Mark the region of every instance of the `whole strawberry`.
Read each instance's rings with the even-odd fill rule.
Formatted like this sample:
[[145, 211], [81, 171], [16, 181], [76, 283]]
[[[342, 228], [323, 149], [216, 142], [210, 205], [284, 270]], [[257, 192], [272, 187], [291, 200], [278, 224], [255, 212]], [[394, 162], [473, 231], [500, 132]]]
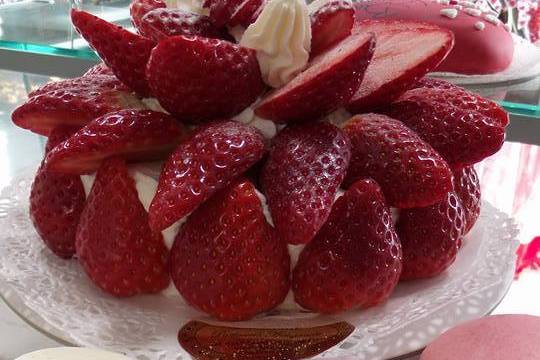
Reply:
[[461, 201], [455, 192], [449, 192], [441, 202], [425, 208], [407, 209], [401, 210], [396, 229], [402, 244], [403, 252], [403, 270], [401, 280], [412, 280], [432, 277], [438, 275], [447, 269], [455, 260], [458, 250], [461, 246], [466, 224], [465, 214]]
[[[31, 188], [30, 199], [30, 216], [36, 230], [47, 246], [59, 257], [69, 259], [75, 254], [75, 235], [80, 215], [83, 209], [86, 198], [83, 186], [79, 176], [67, 175], [48, 171], [42, 165], [38, 170]], [[46, 146], [46, 153], [69, 137], [77, 129], [66, 127], [58, 127], [51, 132]]]
[[351, 138], [352, 155], [345, 183], [350, 184], [359, 179], [366, 178], [372, 178], [379, 183], [390, 206], [401, 208], [421, 207], [431, 205], [443, 199], [452, 188], [452, 174], [449, 166], [434, 149], [399, 121], [383, 115], [374, 114], [356, 115], [344, 124], [343, 131]]
[[286, 245], [275, 233], [272, 227], [267, 223], [254, 186], [248, 180], [238, 180], [226, 189], [222, 190], [201, 206], [191, 215], [178, 234], [171, 250], [171, 276], [176, 287], [188, 303], [220, 320], [233, 321], [246, 320], [261, 312], [272, 309], [283, 301], [289, 289], [290, 260]]
[[459, 199], [460, 199], [463, 206], [465, 217], [465, 226], [464, 235], [469, 232], [476, 222], [480, 214], [481, 206], [481, 192], [479, 178], [473, 166], [458, 169], [454, 169], [454, 190]]
[[360, 180], [352, 185], [343, 196], [337, 199], [328, 220], [313, 240], [303, 250], [293, 273], [293, 289], [296, 302], [306, 309], [324, 313], [334, 313], [356, 308], [365, 308], [376, 305], [387, 299], [399, 280], [402, 264], [401, 246], [393, 226], [390, 211], [378, 186], [373, 180]]
[[263, 190], [266, 196], [275, 226], [283, 240], [292, 244], [299, 244], [309, 242], [325, 222], [330, 212], [338, 189], [345, 175], [349, 163], [351, 151], [349, 141], [340, 129], [328, 123], [310, 123], [288, 127], [279, 133], [273, 141], [269, 158], [262, 172], [261, 179]]
[[151, 231], [148, 225], [148, 215], [139, 199], [134, 180], [130, 176], [125, 162], [118, 158], [111, 158], [104, 161], [97, 173], [96, 179], [88, 197], [86, 205], [82, 213], [76, 236], [76, 251], [79, 261], [92, 281], [104, 291], [118, 297], [125, 297], [140, 294], [159, 292], [168, 286], [169, 280], [167, 265], [168, 252], [163, 241], [161, 233]]

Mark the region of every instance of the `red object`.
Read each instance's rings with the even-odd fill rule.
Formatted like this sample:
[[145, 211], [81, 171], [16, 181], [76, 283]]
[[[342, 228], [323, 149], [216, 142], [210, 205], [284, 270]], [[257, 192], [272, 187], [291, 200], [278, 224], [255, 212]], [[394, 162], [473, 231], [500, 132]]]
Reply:
[[314, 121], [346, 104], [360, 84], [373, 53], [375, 43], [371, 34], [357, 34], [347, 38], [333, 48], [314, 58], [308, 65], [308, 69], [299, 74], [283, 87], [268, 94], [258, 105], [255, 112], [258, 116], [278, 122], [283, 123], [295, 121]]
[[319, 8], [314, 13], [310, 14], [312, 35], [310, 57], [313, 58], [332, 47], [350, 35], [355, 19], [353, 6], [351, 2], [347, 0], [332, 0]]
[[134, 181], [130, 176], [125, 162], [117, 157], [105, 160], [97, 173], [96, 179], [83, 210], [76, 236], [76, 251], [78, 259], [87, 274], [96, 285], [109, 294], [119, 297], [124, 297], [148, 293], [158, 293], [167, 287], [169, 283], [167, 262], [168, 254], [161, 233], [151, 231], [148, 225], [148, 215], [139, 199]]
[[535, 9], [531, 9], [530, 14], [529, 28], [531, 40], [534, 44], [540, 40], [540, 6], [539, 6]]
[[262, 136], [255, 128], [233, 121], [223, 121], [200, 127], [190, 139], [180, 144], [164, 165], [159, 181], [157, 192], [151, 204], [149, 213], [150, 227], [155, 230], [162, 230], [168, 227], [191, 212], [198, 206], [209, 198], [217, 191], [228, 186], [235, 179], [262, 158], [264, 154], [264, 140]]
[[197, 37], [176, 36], [162, 40], [152, 53], [147, 72], [148, 80], [153, 94], [164, 108], [179, 119], [196, 123], [226, 118], [237, 114], [253, 103], [266, 89], [262, 79], [258, 62], [254, 51], [226, 41]]
[[132, 0], [130, 7], [130, 13], [132, 22], [136, 29], [140, 29], [141, 22], [143, 17], [149, 12], [156, 9], [162, 8], [166, 8], [167, 6], [166, 2], [161, 0]]
[[268, 202], [274, 224], [282, 239], [287, 243], [296, 244], [308, 243], [315, 235], [325, 222], [329, 215], [338, 189], [345, 175], [351, 155], [350, 142], [340, 129], [328, 123], [310, 123], [302, 125], [291, 126], [282, 131], [273, 140], [272, 149], [261, 176], [261, 183]]
[[379, 187], [373, 180], [360, 180], [352, 185], [345, 194], [336, 201], [328, 220], [313, 240], [304, 249], [293, 272], [293, 289], [296, 302], [306, 309], [324, 313], [334, 313], [356, 308], [366, 308], [382, 302], [387, 299], [397, 283], [401, 272], [402, 260], [401, 246], [393, 226], [390, 212]]
[[244, 2], [244, 0], [206, 0], [203, 4], [204, 7], [209, 9], [209, 16], [211, 20], [216, 27], [222, 27], [228, 24], [233, 16], [238, 10]]
[[454, 175], [454, 190], [456, 194], [461, 201], [463, 207], [465, 218], [465, 224], [464, 235], [469, 232], [476, 222], [480, 214], [481, 206], [481, 191], [478, 176], [473, 166], [460, 169], [456, 169], [453, 171]]
[[429, 206], [442, 200], [452, 188], [452, 174], [448, 165], [435, 150], [399, 121], [383, 115], [374, 114], [356, 115], [344, 125], [343, 130], [351, 139], [352, 155], [345, 183], [349, 185], [362, 178], [371, 178], [379, 183], [390, 206], [405, 208]]
[[256, 21], [258, 17], [264, 8], [267, 0], [243, 0], [243, 2], [239, 5], [228, 23], [229, 26], [235, 26], [240, 25], [246, 28], [251, 24]]
[[517, 251], [518, 256], [515, 276], [517, 280], [521, 273], [525, 270], [536, 270], [540, 269], [540, 237], [536, 237], [528, 244], [520, 244], [520, 245]]
[[100, 63], [90, 68], [83, 76], [106, 75], [114, 76], [113, 72], [112, 71], [105, 63], [101, 62]]
[[254, 186], [248, 180], [240, 180], [215, 195], [196, 210], [189, 218], [176, 237], [171, 253], [171, 274], [174, 284], [187, 302], [198, 309], [211, 315], [220, 320], [233, 321], [246, 320], [261, 312], [272, 309], [283, 301], [289, 290], [290, 259], [286, 245], [275, 233], [274, 229], [266, 222], [259, 199]]

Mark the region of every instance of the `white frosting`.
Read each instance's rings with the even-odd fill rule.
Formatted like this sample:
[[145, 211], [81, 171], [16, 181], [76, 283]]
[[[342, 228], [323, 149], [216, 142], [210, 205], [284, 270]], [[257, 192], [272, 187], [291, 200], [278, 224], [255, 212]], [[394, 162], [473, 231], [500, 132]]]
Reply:
[[265, 217], [268, 223], [272, 226], [274, 226], [274, 223], [269, 209], [268, 206], [266, 198], [262, 193], [257, 190], [255, 190], [258, 197], [261, 203], [262, 209]]
[[286, 84], [307, 66], [311, 45], [311, 24], [307, 5], [305, 0], [270, 0], [261, 13], [257, 20], [247, 28], [240, 41], [240, 45], [256, 50], [257, 57], [264, 81], [271, 87], [278, 88]]
[[209, 13], [208, 9], [202, 7], [203, 0], [165, 0], [166, 4], [167, 4], [167, 8], [177, 8], [189, 12], [202, 15], [208, 15]]
[[160, 104], [158, 100], [155, 98], [146, 98], [142, 99], [143, 104], [149, 109], [155, 111], [164, 113], [169, 114]]
[[470, 8], [468, 8], [464, 10], [465, 13], [472, 16], [478, 17], [482, 15], [482, 11], [478, 9]]
[[246, 124], [253, 126], [259, 130], [266, 139], [272, 139], [276, 135], [278, 131], [277, 126], [273, 121], [261, 118], [255, 115], [254, 111], [252, 107], [248, 107], [242, 112], [234, 117], [233, 120]]
[[479, 22], [476, 22], [474, 26], [476, 30], [477, 30], [481, 31], [485, 29], [485, 23], [481, 21], [477, 21]]
[[501, 23], [497, 16], [490, 14], [489, 14], [485, 16], [485, 20], [495, 25], [499, 25]]
[[80, 348], [72, 347], [64, 347], [60, 348], [54, 348], [36, 351], [22, 356], [15, 360], [89, 360], [130, 360], [129, 358], [119, 354], [95, 349]]
[[228, 27], [228, 31], [231, 36], [233, 36], [237, 43], [239, 43], [244, 35], [245, 29], [243, 26], [239, 25], [238, 26], [232, 27]]
[[326, 116], [325, 120], [334, 125], [338, 127], [341, 127], [341, 125], [350, 119], [353, 115], [350, 113], [344, 108], [341, 108]]
[[456, 18], [458, 14], [458, 9], [454, 8], [449, 8], [445, 9], [441, 9], [440, 12], [441, 15], [449, 18], [452, 19]]

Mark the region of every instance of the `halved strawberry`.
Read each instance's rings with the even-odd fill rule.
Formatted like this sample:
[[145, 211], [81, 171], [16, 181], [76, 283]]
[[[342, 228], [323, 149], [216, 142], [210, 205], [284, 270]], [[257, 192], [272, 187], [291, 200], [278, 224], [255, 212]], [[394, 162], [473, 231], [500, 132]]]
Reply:
[[461, 201], [464, 212], [465, 222], [464, 235], [470, 231], [476, 222], [480, 214], [481, 206], [481, 190], [478, 176], [473, 166], [469, 166], [461, 169], [454, 169], [454, 191]]
[[148, 80], [153, 94], [164, 108], [179, 119], [197, 123], [230, 117], [240, 112], [253, 103], [265, 89], [257, 59], [254, 51], [226, 41], [197, 37], [174, 36], [161, 41], [152, 53], [147, 72]]
[[92, 67], [86, 72], [83, 75], [83, 77], [86, 76], [103, 75], [107, 75], [114, 76], [113, 72], [112, 71], [105, 63], [101, 62], [96, 65]]
[[465, 225], [465, 214], [460, 200], [454, 192], [448, 192], [442, 201], [425, 208], [407, 209], [401, 210], [396, 229], [402, 244], [403, 254], [403, 271], [401, 275], [401, 280], [411, 280], [432, 277], [441, 273], [449, 267], [455, 260], [458, 250], [461, 246]]
[[263, 191], [266, 196], [274, 224], [281, 238], [288, 243], [295, 244], [309, 243], [326, 221], [330, 212], [338, 189], [345, 175], [349, 162], [351, 153], [349, 140], [340, 129], [328, 123], [309, 123], [301, 125], [294, 125], [285, 129], [274, 138], [269, 158], [262, 171], [261, 180]]
[[316, 57], [308, 64], [308, 68], [297, 76], [282, 88], [273, 91], [260, 102], [255, 110], [256, 114], [261, 117], [282, 123], [307, 120], [314, 121], [335, 110], [347, 103], [362, 80], [365, 71], [372, 57], [375, 43], [371, 34], [359, 34], [348, 37], [331, 49]]
[[355, 12], [351, 1], [347, 0], [331, 0], [320, 7], [310, 14], [312, 36], [310, 57], [313, 58], [341, 41], [350, 35], [355, 21]]
[[212, 38], [223, 38], [224, 34], [222, 30], [215, 27], [207, 16], [187, 12], [180, 9], [173, 9], [161, 8], [150, 11], [141, 19], [141, 23], [139, 27], [140, 34], [152, 40], [159, 41], [167, 37], [179, 35], [194, 35]]
[[12, 114], [12, 120], [18, 126], [42, 135], [48, 135], [52, 129], [60, 125], [65, 125], [73, 127], [82, 127], [92, 120], [107, 113], [125, 108], [143, 108], [144, 104], [113, 76], [103, 75], [92, 75], [73, 79], [65, 80], [48, 84], [30, 93], [28, 101], [17, 108]]
[[122, 110], [109, 113], [91, 122], [49, 153], [46, 159], [46, 165], [48, 170], [64, 173], [75, 174], [91, 173], [98, 169], [104, 159], [113, 156], [119, 156], [129, 161], [148, 161], [166, 158], [187, 135], [186, 129], [174, 118], [164, 113], [147, 110]]
[[303, 249], [293, 273], [293, 289], [296, 302], [305, 308], [322, 313], [334, 313], [356, 308], [366, 308], [382, 302], [387, 299], [399, 280], [402, 264], [401, 245], [393, 226], [390, 212], [379, 187], [373, 180], [360, 180], [352, 185], [343, 196], [337, 199], [328, 220], [313, 240]]
[[345, 183], [350, 184], [361, 178], [372, 178], [379, 183], [390, 206], [401, 208], [405, 208], [429, 206], [442, 200], [447, 193], [452, 190], [452, 173], [450, 167], [435, 150], [401, 122], [383, 115], [374, 114], [356, 115], [345, 123], [343, 130], [351, 138], [352, 155]]
[[[47, 246], [59, 257], [69, 259], [75, 254], [75, 235], [80, 215], [83, 209], [86, 198], [82, 182], [79, 176], [61, 174], [48, 171], [42, 165], [38, 170], [31, 188], [30, 199], [30, 216], [36, 230]], [[46, 153], [69, 137], [78, 129], [60, 126], [51, 131], [46, 147]]]
[[391, 116], [398, 119], [404, 123], [438, 151], [448, 163], [456, 167], [471, 165], [497, 152], [503, 144], [505, 137], [505, 129], [499, 118], [490, 117], [471, 109], [477, 107], [476, 98], [459, 89], [455, 90], [444, 90], [425, 88], [419, 88], [408, 91], [395, 102], [388, 107], [385, 112]]
[[145, 96], [149, 94], [149, 90], [145, 75], [146, 66], [152, 50], [155, 45], [154, 41], [133, 33], [114, 24], [110, 23], [84, 11], [73, 9], [71, 11], [71, 17], [73, 24], [77, 30], [88, 42], [99, 55], [106, 65], [113, 71], [117, 78], [140, 95]]
[[205, 201], [217, 191], [227, 186], [236, 178], [261, 159], [264, 154], [264, 140], [262, 136], [255, 128], [233, 121], [223, 121], [212, 123], [199, 128], [190, 139], [180, 144], [166, 162], [160, 177], [157, 192], [150, 206], [149, 215], [150, 226], [155, 230], [163, 230], [194, 210], [198, 205]]
[[90, 278], [98, 287], [110, 294], [120, 297], [159, 292], [168, 286], [169, 282], [167, 262], [168, 254], [161, 233], [151, 231], [148, 225], [148, 215], [139, 199], [134, 180], [130, 176], [125, 162], [118, 158], [111, 158], [104, 161], [98, 172], [81, 216], [76, 236], [76, 251], [79, 261]]
[[347, 109], [354, 113], [364, 112], [389, 103], [411, 87], [428, 72], [436, 68], [446, 57], [453, 47], [454, 39], [452, 32], [448, 30], [426, 25], [421, 23], [415, 27], [414, 23], [404, 23], [388, 20], [365, 20], [356, 24], [353, 32], [372, 33], [376, 34], [377, 44], [372, 61], [366, 72], [363, 82], [349, 102]]
[[246, 28], [250, 25], [255, 22], [263, 9], [268, 0], [243, 0], [237, 7], [233, 13], [229, 21], [228, 20], [228, 25], [232, 27], [239, 25]]
[[142, 19], [146, 14], [153, 10], [162, 8], [166, 8], [167, 6], [166, 2], [162, 0], [132, 0], [130, 6], [130, 11], [131, 19], [132, 23], [137, 30], [140, 31]]
[[283, 301], [289, 289], [290, 260], [286, 244], [275, 233], [274, 229], [267, 223], [254, 186], [249, 181], [241, 179], [216, 194], [194, 212], [180, 230], [172, 247], [170, 265], [173, 282], [186, 301], [194, 307], [215, 317], [220, 320], [233, 321], [246, 320], [259, 313], [270, 310]]
[[246, 0], [206, 0], [203, 4], [204, 7], [209, 9], [209, 16], [212, 22], [216, 27], [221, 28], [229, 23], [233, 15], [238, 11], [240, 7]]

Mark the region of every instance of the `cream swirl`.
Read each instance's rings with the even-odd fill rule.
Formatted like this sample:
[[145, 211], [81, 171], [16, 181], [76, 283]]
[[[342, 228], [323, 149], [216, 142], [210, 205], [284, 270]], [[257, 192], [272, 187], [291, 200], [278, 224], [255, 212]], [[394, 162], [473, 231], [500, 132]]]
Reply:
[[307, 3], [303, 0], [270, 0], [261, 13], [257, 20], [247, 28], [240, 41], [241, 45], [255, 50], [264, 81], [271, 87], [278, 88], [289, 82], [292, 78], [305, 68], [309, 58], [311, 43], [311, 27]]
[[168, 8], [176, 8], [193, 13], [201, 15], [208, 15], [208, 9], [202, 7], [203, 0], [165, 0]]

